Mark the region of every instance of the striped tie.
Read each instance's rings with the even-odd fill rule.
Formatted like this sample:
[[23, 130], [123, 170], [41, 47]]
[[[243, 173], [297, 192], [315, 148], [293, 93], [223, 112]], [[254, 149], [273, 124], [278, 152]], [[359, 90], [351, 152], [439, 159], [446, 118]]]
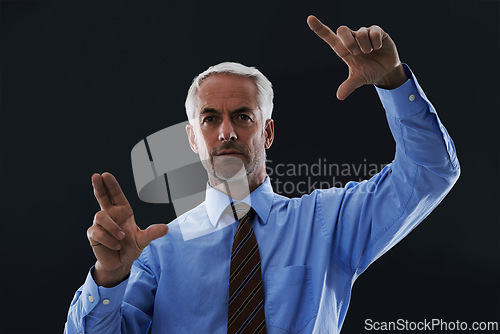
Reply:
[[[241, 218], [233, 242], [230, 270], [229, 293], [228, 334], [253, 333], [266, 333], [264, 306], [262, 283], [260, 255], [256, 239], [250, 223], [255, 215], [255, 211], [251, 207], [247, 214]], [[233, 206], [233, 213], [236, 215]]]

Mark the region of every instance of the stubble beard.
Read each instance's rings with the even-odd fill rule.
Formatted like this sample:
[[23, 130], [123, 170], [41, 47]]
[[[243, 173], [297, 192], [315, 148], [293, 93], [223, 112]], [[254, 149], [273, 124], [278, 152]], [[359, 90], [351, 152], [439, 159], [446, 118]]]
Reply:
[[234, 156], [221, 156], [210, 154], [210, 158], [202, 161], [203, 164], [209, 175], [221, 182], [235, 181], [250, 177], [262, 163], [265, 158], [265, 150], [262, 146], [256, 153], [253, 160], [247, 153], [243, 153], [243, 158]]

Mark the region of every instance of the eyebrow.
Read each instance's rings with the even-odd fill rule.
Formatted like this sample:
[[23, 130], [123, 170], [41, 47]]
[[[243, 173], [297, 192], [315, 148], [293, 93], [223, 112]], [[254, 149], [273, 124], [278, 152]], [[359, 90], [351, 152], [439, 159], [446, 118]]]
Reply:
[[[253, 114], [254, 110], [251, 108], [246, 106], [242, 106], [244, 107], [241, 107], [231, 111], [231, 113], [237, 113], [248, 112], [252, 112]], [[204, 114], [211, 113], [216, 113], [220, 112], [216, 109], [214, 108], [207, 108], [209, 107], [202, 109], [201, 113], [200, 111], [200, 116]]]

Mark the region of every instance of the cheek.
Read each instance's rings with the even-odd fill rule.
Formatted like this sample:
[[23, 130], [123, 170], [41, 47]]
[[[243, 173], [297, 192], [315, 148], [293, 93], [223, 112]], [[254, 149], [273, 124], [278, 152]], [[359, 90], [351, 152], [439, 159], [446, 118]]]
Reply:
[[260, 137], [254, 139], [250, 148], [254, 153], [258, 153], [264, 150], [265, 150], [265, 138], [264, 136], [260, 136]]
[[212, 147], [212, 143], [211, 143], [210, 138], [206, 133], [201, 132], [197, 134], [196, 141], [198, 148], [199, 154], [208, 154]]

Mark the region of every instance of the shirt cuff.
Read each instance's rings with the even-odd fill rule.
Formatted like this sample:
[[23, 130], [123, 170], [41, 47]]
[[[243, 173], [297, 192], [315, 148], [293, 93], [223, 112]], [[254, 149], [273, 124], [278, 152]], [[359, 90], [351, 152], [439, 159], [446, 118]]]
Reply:
[[403, 64], [404, 69], [409, 78], [404, 84], [394, 89], [389, 90], [381, 88], [375, 86], [377, 92], [385, 110], [386, 110], [387, 114], [393, 117], [400, 119], [411, 117], [425, 110], [430, 106], [432, 106], [420, 86], [415, 76], [408, 66], [407, 64]]
[[93, 312], [99, 314], [109, 313], [120, 307], [121, 305], [128, 281], [128, 278], [115, 287], [108, 288], [97, 286], [92, 276], [95, 267], [92, 267], [89, 272], [83, 286], [81, 295], [83, 308], [86, 314]]

